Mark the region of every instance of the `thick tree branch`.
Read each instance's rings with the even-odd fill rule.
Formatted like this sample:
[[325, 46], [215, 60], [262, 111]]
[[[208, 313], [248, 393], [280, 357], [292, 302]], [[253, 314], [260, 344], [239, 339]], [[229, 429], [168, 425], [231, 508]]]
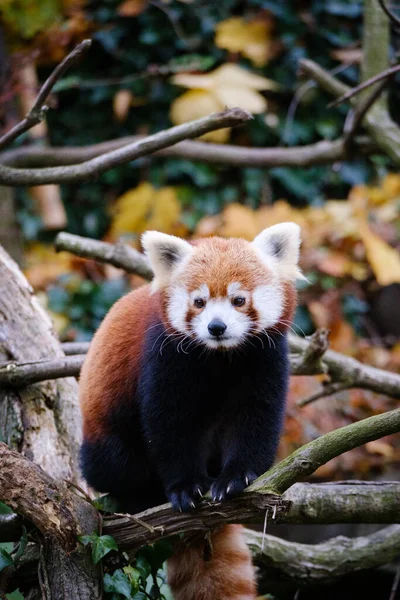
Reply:
[[400, 482], [384, 482], [351, 480], [325, 483], [295, 483], [283, 494], [283, 498], [291, 502], [290, 509], [279, 516], [278, 522], [286, 524], [309, 524], [360, 523], [387, 524], [400, 523]]
[[42, 381], [74, 376], [78, 376], [85, 356], [76, 355], [63, 358], [59, 358], [35, 362], [19, 363], [10, 362], [0, 366], [0, 385], [18, 388]]
[[330, 460], [348, 451], [372, 441], [400, 431], [400, 408], [380, 415], [370, 417], [330, 432], [308, 443], [300, 448], [256, 480], [247, 490], [251, 492], [258, 491], [268, 493], [282, 494], [296, 482], [315, 472], [320, 466], [325, 464]]
[[147, 155], [187, 139], [199, 137], [206, 133], [227, 127], [233, 127], [241, 124], [253, 118], [250, 113], [240, 108], [232, 108], [221, 112], [212, 114], [206, 117], [167, 129], [117, 149], [112, 150], [95, 158], [85, 161], [78, 165], [44, 168], [39, 170], [31, 169], [21, 169], [0, 165], [0, 183], [11, 186], [28, 185], [40, 185], [52, 183], [77, 183], [95, 177], [107, 170], [119, 165]]
[[312, 545], [289, 542], [271, 535], [264, 535], [258, 532], [246, 530], [246, 540], [252, 551], [256, 565], [261, 567], [266, 576], [278, 574], [301, 585], [329, 583], [355, 571], [375, 568], [386, 564], [396, 559], [400, 551], [400, 525], [393, 525], [384, 528], [368, 536], [352, 538], [340, 536], [319, 544]]
[[2, 149], [23, 133], [32, 128], [44, 119], [44, 115], [48, 108], [44, 104], [47, 98], [55, 84], [64, 74], [81, 56], [91, 45], [91, 40], [88, 39], [83, 41], [69, 54], [62, 61], [54, 70], [41, 88], [32, 108], [23, 120], [0, 138], [0, 149]]
[[[317, 164], [328, 164], [348, 159], [348, 155], [345, 147], [344, 138], [333, 141], [322, 141], [312, 144], [296, 147], [282, 148], [276, 147], [260, 148], [216, 144], [187, 140], [155, 152], [151, 157], [183, 157], [188, 160], [194, 160], [214, 164], [241, 167], [252, 167], [269, 168], [282, 166], [303, 168]], [[81, 147], [49, 148], [40, 148], [31, 146], [18, 148], [0, 154], [0, 164], [22, 168], [38, 168], [59, 165], [71, 165], [78, 164], [113, 150], [124, 147], [143, 139], [143, 136], [133, 136]], [[376, 152], [377, 148], [366, 136], [355, 138], [355, 146], [351, 154], [369, 155]]]

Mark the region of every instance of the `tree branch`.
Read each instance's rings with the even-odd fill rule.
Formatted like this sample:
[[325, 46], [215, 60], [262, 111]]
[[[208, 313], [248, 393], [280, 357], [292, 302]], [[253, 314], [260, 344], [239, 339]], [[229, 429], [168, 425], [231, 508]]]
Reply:
[[[292, 375], [312, 375], [324, 373], [328, 375], [331, 383], [337, 383], [341, 389], [352, 388], [368, 389], [377, 393], [382, 393], [395, 398], [400, 398], [400, 375], [364, 364], [355, 359], [331, 350], [327, 350], [322, 357], [313, 363], [308, 360], [304, 361], [303, 357], [309, 346], [309, 340], [293, 335], [289, 335], [289, 341], [290, 351], [295, 354], [291, 356]], [[308, 399], [304, 401], [298, 401], [300, 407], [314, 400]], [[332, 389], [328, 388], [328, 393], [332, 393]], [[325, 394], [319, 394], [319, 398]]]
[[379, 3], [382, 9], [386, 14], [389, 18], [392, 24], [396, 27], [400, 26], [400, 18], [395, 15], [394, 13], [389, 10], [384, 1], [385, 0], [378, 0]]
[[232, 108], [221, 112], [212, 114], [206, 117], [167, 129], [117, 149], [112, 150], [95, 158], [85, 161], [78, 165], [37, 169], [21, 169], [0, 165], [0, 183], [11, 186], [26, 185], [40, 185], [52, 183], [75, 183], [92, 178], [111, 168], [152, 153], [187, 139], [199, 137], [208, 132], [227, 127], [234, 127], [252, 119], [252, 115], [247, 111], [239, 108]]
[[42, 381], [56, 379], [64, 377], [78, 376], [84, 360], [84, 356], [77, 355], [64, 358], [58, 358], [34, 362], [18, 363], [11, 362], [0, 365], [0, 385], [14, 388], [18, 388]]
[[368, 536], [362, 537], [350, 538], [339, 536], [319, 544], [312, 545], [290, 542], [268, 534], [264, 535], [256, 531], [246, 530], [246, 540], [253, 554], [255, 564], [261, 567], [266, 577], [276, 574], [296, 582], [298, 585], [327, 584], [355, 571], [375, 568], [386, 564], [396, 559], [400, 551], [400, 525], [393, 525], [382, 529]]
[[[375, 105], [368, 111], [363, 120], [366, 129], [372, 140], [381, 151], [389, 156], [395, 164], [400, 165], [400, 130], [396, 123], [391, 119], [386, 109], [379, 105]], [[341, 82], [320, 66], [312, 61], [307, 59], [299, 60], [303, 71], [318, 83], [322, 89], [335, 97], [343, 96], [352, 90]]]
[[[304, 146], [284, 148], [259, 148], [207, 143], [187, 140], [155, 152], [152, 156], [169, 157], [183, 157], [188, 160], [194, 160], [212, 164], [242, 167], [252, 167], [269, 168], [282, 166], [303, 168], [317, 164], [327, 164], [348, 159], [344, 143], [344, 138], [333, 141], [322, 141]], [[79, 147], [52, 148], [26, 147], [16, 148], [0, 154], [0, 164], [16, 167], [48, 167], [56, 165], [72, 165], [81, 163], [110, 151], [144, 139], [144, 136], [133, 136], [87, 146]], [[376, 152], [376, 145], [364, 136], [355, 139], [355, 148], [352, 152], [364, 155], [368, 155]]]
[[400, 409], [396, 409], [377, 416], [373, 416], [330, 432], [316, 439], [301, 447], [268, 471], [247, 488], [249, 492], [259, 492], [281, 494], [296, 482], [313, 473], [321, 466], [325, 464], [330, 460], [348, 451], [372, 441], [400, 431]]
[[48, 110], [48, 106], [43, 105], [55, 84], [64, 74], [81, 56], [91, 45], [91, 40], [87, 39], [76, 46], [72, 52], [66, 56], [63, 60], [54, 70], [41, 88], [32, 108], [23, 120], [0, 138], [0, 149], [2, 149], [23, 133], [27, 131], [36, 125], [44, 119], [45, 112]]
[[55, 242], [55, 248], [57, 252], [64, 251], [68, 251], [78, 256], [95, 259], [125, 270], [130, 273], [134, 273], [148, 280], [152, 279], [153, 273], [145, 256], [141, 253], [126, 244], [114, 244], [98, 241], [67, 233], [61, 233], [57, 235]]
[[279, 515], [278, 523], [291, 524], [323, 524], [346, 523], [358, 523], [387, 524], [400, 523], [400, 482], [386, 482], [349, 480], [325, 483], [295, 483], [283, 494], [283, 498], [291, 502], [290, 509], [286, 512]]
[[400, 63], [394, 66], [389, 68], [375, 76], [370, 78], [352, 89], [344, 95], [333, 101], [327, 107], [333, 107], [337, 106], [350, 99], [354, 96], [358, 94], [362, 91], [375, 84], [385, 79], [391, 78], [394, 75], [400, 71]]

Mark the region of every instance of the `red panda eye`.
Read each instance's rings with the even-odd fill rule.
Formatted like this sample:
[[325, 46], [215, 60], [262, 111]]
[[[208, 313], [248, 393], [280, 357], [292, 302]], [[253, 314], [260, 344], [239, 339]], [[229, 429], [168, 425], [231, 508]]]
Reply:
[[232, 302], [234, 306], [238, 307], [242, 307], [245, 303], [245, 298], [243, 297], [235, 297]]
[[194, 301], [195, 306], [198, 308], [203, 308], [205, 306], [205, 302], [204, 300], [200, 298], [196, 298]]

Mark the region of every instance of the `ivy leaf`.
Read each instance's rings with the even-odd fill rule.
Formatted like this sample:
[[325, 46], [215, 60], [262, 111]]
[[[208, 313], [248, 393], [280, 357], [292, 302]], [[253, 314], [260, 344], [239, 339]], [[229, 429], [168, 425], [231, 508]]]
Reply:
[[92, 547], [92, 559], [95, 565], [105, 556], [112, 550], [118, 550], [118, 547], [113, 537], [108, 535], [98, 536], [97, 534], [93, 534], [89, 535], [80, 536], [79, 539], [85, 546], [91, 543]]
[[0, 549], [0, 572], [7, 567], [14, 565], [13, 560], [10, 554], [5, 550], [1, 548]]
[[[107, 494], [97, 498], [93, 502], [93, 506], [98, 510], [109, 513], [114, 513], [119, 511], [119, 505], [118, 500]], [[104, 297], [102, 300], [104, 301]]]
[[130, 582], [126, 574], [120, 569], [119, 569], [114, 572], [113, 576], [106, 574], [104, 577], [104, 588], [105, 592], [121, 594], [124, 597], [130, 599], [132, 598], [132, 587]]

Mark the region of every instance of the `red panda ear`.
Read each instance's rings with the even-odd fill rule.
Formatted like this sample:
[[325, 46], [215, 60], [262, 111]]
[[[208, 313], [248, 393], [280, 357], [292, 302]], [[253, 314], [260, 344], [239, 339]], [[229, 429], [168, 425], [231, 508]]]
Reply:
[[300, 228], [296, 223], [290, 222], [286, 222], [275, 225], [263, 230], [254, 240], [252, 244], [261, 254], [263, 258], [270, 261], [274, 261], [283, 275], [291, 279], [299, 278], [304, 279], [298, 266], [299, 254], [299, 250], [301, 242], [300, 233]]
[[159, 289], [167, 285], [174, 270], [184, 259], [192, 254], [194, 250], [192, 246], [184, 240], [175, 236], [162, 233], [155, 231], [147, 231], [142, 236], [141, 241], [147, 257], [154, 272], [153, 289]]

